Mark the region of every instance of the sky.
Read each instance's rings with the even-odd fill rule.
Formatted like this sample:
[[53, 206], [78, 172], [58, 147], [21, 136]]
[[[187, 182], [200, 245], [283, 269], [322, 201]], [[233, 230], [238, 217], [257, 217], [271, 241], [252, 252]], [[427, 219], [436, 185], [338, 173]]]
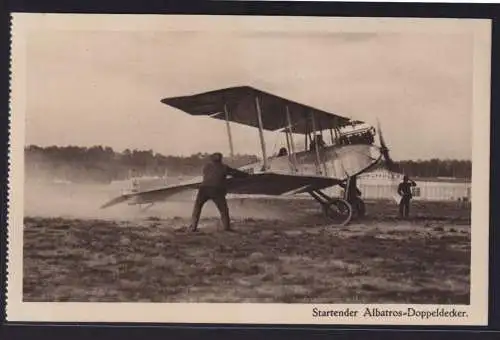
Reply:
[[[318, 32], [247, 30], [207, 31], [194, 28], [190, 30], [72, 30], [38, 29], [29, 33], [27, 43], [26, 144], [48, 145], [110, 146], [119, 152], [125, 149], [151, 149], [166, 155], [187, 155], [199, 152], [223, 151], [226, 155], [229, 151], [225, 122], [213, 119], [193, 117], [159, 102], [164, 97], [181, 96], [233, 86], [249, 85], [323, 110], [374, 124], [379, 119], [393, 158], [398, 160], [440, 158], [471, 159], [471, 128], [473, 57], [473, 37], [467, 33], [411, 32]], [[235, 152], [259, 154], [258, 130], [232, 124]], [[272, 133], [266, 133], [268, 152], [276, 151], [283, 141]]]

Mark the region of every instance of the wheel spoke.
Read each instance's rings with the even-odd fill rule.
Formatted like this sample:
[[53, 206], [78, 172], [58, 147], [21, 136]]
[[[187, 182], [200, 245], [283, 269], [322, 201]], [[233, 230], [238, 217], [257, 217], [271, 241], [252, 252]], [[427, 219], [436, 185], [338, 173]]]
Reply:
[[349, 223], [352, 217], [352, 208], [350, 204], [346, 201], [342, 199], [332, 199], [324, 205], [324, 211], [326, 216], [330, 221], [334, 221], [335, 224], [341, 225], [345, 225]]

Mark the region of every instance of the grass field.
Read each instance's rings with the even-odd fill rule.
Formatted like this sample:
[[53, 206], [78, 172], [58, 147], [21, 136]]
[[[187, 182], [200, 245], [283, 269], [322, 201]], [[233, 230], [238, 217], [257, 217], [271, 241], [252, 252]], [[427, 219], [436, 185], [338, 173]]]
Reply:
[[435, 203], [413, 202], [411, 221], [397, 220], [397, 207], [391, 202], [373, 202], [366, 204], [369, 216], [348, 226], [337, 228], [327, 226], [313, 200], [267, 200], [260, 205], [281, 213], [262, 218], [233, 217], [234, 233], [220, 231], [218, 218], [212, 216], [201, 221], [199, 234], [184, 231], [189, 221], [186, 217], [158, 217], [154, 215], [127, 220], [26, 217], [24, 229], [24, 301], [223, 302], [342, 303], [416, 303], [469, 304], [470, 246], [470, 208], [459, 207], [456, 203]]

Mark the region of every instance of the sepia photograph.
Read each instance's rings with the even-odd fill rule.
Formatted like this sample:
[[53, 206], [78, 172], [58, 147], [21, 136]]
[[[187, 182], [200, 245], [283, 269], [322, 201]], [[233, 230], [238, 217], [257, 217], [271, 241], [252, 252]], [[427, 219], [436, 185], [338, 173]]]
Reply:
[[488, 20], [271, 17], [226, 16], [18, 14], [13, 16], [9, 234], [9, 271], [7, 317], [15, 320], [294, 323], [486, 324], [488, 284], [489, 92], [491, 26]]

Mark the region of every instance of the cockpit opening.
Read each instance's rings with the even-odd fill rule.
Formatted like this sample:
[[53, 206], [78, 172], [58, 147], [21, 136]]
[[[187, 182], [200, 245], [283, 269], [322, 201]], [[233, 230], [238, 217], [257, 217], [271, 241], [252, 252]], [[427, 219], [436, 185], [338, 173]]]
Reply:
[[283, 148], [280, 148], [279, 153], [278, 151], [277, 157], [287, 156], [288, 154], [288, 152], [286, 148], [285, 147], [281, 147]]
[[310, 146], [310, 150], [312, 151], [316, 150], [316, 148], [320, 149], [327, 146], [321, 134], [319, 134], [315, 136], [314, 140], [311, 141]]

